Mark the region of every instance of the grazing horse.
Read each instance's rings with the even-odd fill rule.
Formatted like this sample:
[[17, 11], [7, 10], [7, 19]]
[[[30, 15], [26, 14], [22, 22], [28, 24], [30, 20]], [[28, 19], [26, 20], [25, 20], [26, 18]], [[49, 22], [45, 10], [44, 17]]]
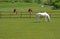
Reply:
[[28, 10], [30, 16], [28, 17], [31, 17], [32, 13], [32, 9], [30, 7]]
[[14, 9], [13, 11], [15, 15], [16, 14], [18, 13], [18, 9]]
[[40, 12], [42, 13], [37, 13], [36, 16], [36, 20], [39, 21], [41, 16], [43, 16], [45, 19], [46, 22], [48, 18], [48, 21], [50, 21], [50, 17], [49, 14], [48, 14], [45, 12]]

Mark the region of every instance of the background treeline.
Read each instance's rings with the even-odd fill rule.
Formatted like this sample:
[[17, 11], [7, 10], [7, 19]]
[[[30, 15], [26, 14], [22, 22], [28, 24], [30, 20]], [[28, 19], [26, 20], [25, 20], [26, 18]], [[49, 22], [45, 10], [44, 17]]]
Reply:
[[51, 1], [51, 5], [54, 6], [54, 9], [60, 9], [60, 0], [54, 0], [56, 1]]
[[0, 2], [21, 2], [32, 3], [37, 3], [35, 2], [39, 3], [42, 1], [40, 0], [0, 0]]
[[42, 4], [49, 5], [53, 7], [53, 9], [60, 9], [60, 0], [0, 0], [0, 2], [9, 2], [16, 3], [14, 2], [26, 3], [33, 3]]

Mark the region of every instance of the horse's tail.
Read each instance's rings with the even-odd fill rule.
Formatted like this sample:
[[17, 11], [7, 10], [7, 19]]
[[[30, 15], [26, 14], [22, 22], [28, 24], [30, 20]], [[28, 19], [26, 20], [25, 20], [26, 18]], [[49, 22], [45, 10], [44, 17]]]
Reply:
[[48, 21], [50, 21], [50, 16], [48, 14]]

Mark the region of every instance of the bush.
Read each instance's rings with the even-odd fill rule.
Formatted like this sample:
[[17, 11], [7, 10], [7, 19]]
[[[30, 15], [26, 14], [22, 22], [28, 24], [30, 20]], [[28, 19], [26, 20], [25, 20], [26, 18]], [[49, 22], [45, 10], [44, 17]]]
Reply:
[[60, 2], [56, 3], [54, 5], [58, 10], [60, 7]]
[[32, 3], [32, 1], [30, 0], [25, 0], [24, 2], [28, 3]]

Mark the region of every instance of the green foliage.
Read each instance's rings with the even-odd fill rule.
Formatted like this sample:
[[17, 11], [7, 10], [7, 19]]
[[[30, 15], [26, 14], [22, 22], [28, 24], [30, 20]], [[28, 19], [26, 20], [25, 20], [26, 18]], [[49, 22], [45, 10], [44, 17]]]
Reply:
[[60, 7], [60, 0], [53, 0], [55, 1], [52, 0], [50, 5], [55, 6], [52, 8], [57, 9], [59, 9]]
[[35, 0], [36, 1], [34, 2], [39, 4], [43, 1], [39, 0]]
[[41, 0], [0, 0], [0, 2], [21, 2], [32, 3], [41, 3]]
[[56, 3], [55, 2], [55, 6], [56, 8], [60, 8], [60, 2]]
[[30, 3], [33, 1], [31, 0], [25, 0], [25, 2]]

